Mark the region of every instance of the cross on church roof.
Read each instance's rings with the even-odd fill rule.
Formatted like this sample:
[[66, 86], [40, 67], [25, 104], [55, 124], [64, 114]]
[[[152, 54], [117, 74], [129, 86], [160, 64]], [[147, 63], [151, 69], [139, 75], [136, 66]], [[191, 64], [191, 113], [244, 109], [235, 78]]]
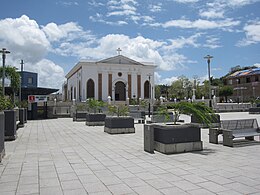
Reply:
[[119, 48], [117, 49], [118, 55], [121, 55], [121, 50], [122, 52], [121, 48]]

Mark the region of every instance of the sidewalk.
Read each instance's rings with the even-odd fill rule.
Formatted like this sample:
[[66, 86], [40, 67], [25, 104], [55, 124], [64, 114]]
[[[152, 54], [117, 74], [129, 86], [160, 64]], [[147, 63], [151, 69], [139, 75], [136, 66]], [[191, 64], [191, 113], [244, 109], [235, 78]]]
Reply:
[[[208, 129], [202, 129], [202, 135], [204, 150], [200, 152], [166, 155], [160, 153], [150, 154], [143, 151], [143, 124], [136, 124], [136, 134], [110, 135], [104, 132], [104, 127], [87, 127], [84, 122], [72, 122], [72, 119], [60, 119], [29, 121], [24, 128], [19, 129], [17, 141], [5, 142], [6, 154], [0, 166], [0, 195], [19, 194], [44, 194], [48, 195], [71, 194], [139, 194], [143, 195], [164, 194], [196, 194], [200, 195], [207, 194], [260, 194], [260, 143], [238, 146], [231, 148], [208, 143]], [[260, 126], [260, 115], [249, 115], [245, 113], [222, 113], [220, 119], [257, 118]]]

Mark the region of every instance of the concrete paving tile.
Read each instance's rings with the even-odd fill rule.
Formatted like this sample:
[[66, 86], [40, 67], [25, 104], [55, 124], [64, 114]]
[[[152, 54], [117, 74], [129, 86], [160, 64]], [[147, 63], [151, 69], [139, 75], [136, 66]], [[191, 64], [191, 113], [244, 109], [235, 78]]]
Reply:
[[107, 177], [99, 177], [100, 181], [104, 183], [106, 185], [111, 185], [124, 183], [117, 177], [115, 176], [109, 176]]
[[88, 193], [92, 193], [101, 192], [105, 191], [104, 192], [108, 191], [108, 188], [101, 182], [96, 182], [94, 183], [86, 183], [82, 184], [84, 185], [84, 187]]
[[9, 192], [16, 191], [18, 182], [9, 182], [5, 183], [0, 183], [0, 192], [5, 193], [5, 192]]
[[241, 195], [245, 193], [240, 193], [236, 191], [232, 190], [228, 190], [226, 191], [225, 191], [217, 193], [219, 195], [228, 195], [226, 194], [231, 195]]
[[226, 184], [234, 182], [233, 181], [224, 177], [217, 175], [213, 175], [205, 177], [209, 180], [213, 182], [221, 185]]
[[153, 187], [157, 189], [165, 188], [169, 188], [174, 186], [165, 180], [159, 179], [153, 179], [151, 180], [145, 180], [146, 184], [147, 183]]
[[63, 191], [64, 195], [87, 195], [88, 194], [84, 188], [80, 189], [65, 190]]
[[123, 179], [120, 180], [125, 183], [127, 185], [132, 188], [133, 187], [143, 186], [148, 185], [148, 184], [139, 178], [135, 177], [131, 178], [127, 178]]
[[19, 181], [19, 185], [32, 184], [37, 184], [39, 182], [38, 179], [40, 177], [34, 176], [28, 176], [24, 177], [20, 177]]
[[137, 193], [141, 195], [161, 195], [161, 192], [154, 188], [150, 186], [140, 186], [138, 187], [133, 187], [132, 189]]
[[115, 175], [112, 173], [114, 172], [112, 172], [109, 170], [96, 170], [98, 171], [93, 171], [94, 174], [98, 177], [107, 177]]
[[60, 182], [58, 178], [47, 178], [45, 179], [40, 179], [40, 187], [51, 187], [60, 186]]
[[77, 180], [78, 178], [78, 176], [74, 173], [65, 173], [63, 174], [58, 174], [59, 179], [60, 181], [64, 181]]
[[12, 182], [18, 182], [20, 175], [5, 175], [3, 173], [0, 179], [0, 185], [1, 183]]
[[40, 194], [43, 195], [63, 195], [63, 194], [62, 190], [60, 186], [55, 186], [53, 187], [41, 187], [40, 190]]
[[135, 175], [128, 171], [121, 171], [119, 172], [114, 172], [115, 175], [121, 179], [129, 178], [134, 177], [135, 177]]
[[255, 193], [259, 191], [259, 190], [256, 189], [252, 187], [250, 187], [241, 183], [235, 182], [234, 183], [226, 184], [222, 186], [225, 187], [227, 189], [233, 190], [238, 192], [241, 193], [246, 194]]
[[39, 194], [39, 185], [37, 184], [27, 184], [25, 185], [18, 185], [17, 192], [17, 194]]
[[91, 175], [86, 175], [78, 176], [80, 181], [81, 181], [82, 184], [89, 183], [95, 183], [100, 181], [100, 179], [96, 176], [93, 174]]
[[169, 188], [159, 189], [159, 191], [163, 194], [168, 195], [172, 195], [174, 194], [179, 195], [188, 195], [188, 193], [183, 190], [179, 189], [181, 188], [174, 187]]
[[111, 195], [113, 194], [109, 191], [105, 191], [101, 192], [87, 193], [90, 195]]
[[179, 176], [182, 178], [190, 182], [195, 184], [200, 183], [208, 181], [207, 180], [200, 176], [195, 175], [191, 174], [192, 175], [187, 175]]
[[153, 174], [148, 172], [143, 172], [145, 173], [136, 173], [135, 175], [141, 179], [143, 180], [158, 179], [158, 177], [157, 176]]
[[41, 173], [40, 173], [39, 177], [42, 178], [46, 179], [49, 178], [57, 178], [58, 177], [56, 172], [43, 172]]
[[172, 184], [181, 189], [186, 191], [191, 190], [199, 189], [200, 187], [197, 185], [191, 183], [185, 180], [180, 180], [182, 181], [171, 182]]
[[183, 180], [182, 178], [171, 173], [167, 173], [165, 174], [161, 174], [157, 175], [158, 177], [170, 182], [180, 181]]
[[110, 185], [106, 187], [113, 193], [111, 194], [118, 195], [127, 194], [134, 193], [134, 192], [130, 187], [125, 184], [118, 184], [114, 185]]
[[234, 177], [230, 178], [232, 180], [236, 182], [238, 182], [244, 184], [248, 186], [253, 186], [251, 187], [259, 185], [259, 182], [258, 182], [254, 180], [244, 176], [245, 177], [239, 176], [238, 177]]
[[63, 190], [70, 190], [79, 189], [83, 188], [83, 187], [80, 181], [78, 180], [71, 180], [69, 181], [63, 181], [61, 182], [61, 186]]
[[214, 195], [216, 194], [205, 189], [198, 189], [196, 190], [187, 191], [187, 193], [194, 195]]

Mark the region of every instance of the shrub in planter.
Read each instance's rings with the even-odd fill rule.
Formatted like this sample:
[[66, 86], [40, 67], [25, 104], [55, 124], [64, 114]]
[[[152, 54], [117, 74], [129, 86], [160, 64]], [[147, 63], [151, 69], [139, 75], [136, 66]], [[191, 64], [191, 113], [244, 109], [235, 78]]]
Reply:
[[[128, 110], [129, 109], [125, 106], [121, 105], [117, 106], [109, 106], [109, 111], [113, 116], [106, 116], [105, 120], [105, 124], [104, 131], [110, 134], [114, 134], [131, 133], [135, 133], [134, 120], [134, 118], [132, 117], [127, 116]], [[117, 116], [114, 116], [115, 114]]]
[[87, 106], [85, 105], [77, 105], [76, 110], [76, 111], [73, 115], [73, 121], [84, 121], [86, 120]]
[[89, 112], [87, 113], [86, 114], [86, 125], [91, 126], [103, 126], [105, 123], [105, 119], [106, 115], [100, 112], [102, 112], [101, 106], [102, 107], [104, 106], [104, 102], [102, 101], [95, 100], [93, 99], [89, 99], [87, 102], [87, 107]]
[[[179, 119], [180, 114], [192, 114], [196, 117], [199, 122], [205, 124], [210, 125], [211, 121], [215, 119], [216, 117], [211, 108], [210, 108], [203, 104], [199, 103], [179, 102], [181, 103], [176, 103], [168, 105], [167, 107], [174, 112], [174, 119], [173, 123], [169, 123], [155, 124], [150, 127], [154, 134], [154, 149], [158, 151], [166, 154], [177, 153], [202, 150], [203, 148], [203, 144], [201, 140], [201, 130], [198, 125], [190, 124], [185, 124], [177, 123]], [[146, 135], [143, 137], [147, 137]]]

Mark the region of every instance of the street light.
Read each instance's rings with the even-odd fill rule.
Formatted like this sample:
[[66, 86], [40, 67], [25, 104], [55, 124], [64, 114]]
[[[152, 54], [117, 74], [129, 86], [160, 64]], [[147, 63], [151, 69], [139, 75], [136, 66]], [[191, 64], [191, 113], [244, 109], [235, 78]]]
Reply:
[[20, 65], [21, 65], [20, 80], [19, 95], [19, 100], [21, 104], [22, 98], [22, 83], [23, 77], [22, 79], [23, 74], [23, 70], [24, 62], [25, 61], [21, 60]]
[[213, 57], [213, 56], [208, 55], [203, 58], [206, 59], [207, 59], [208, 66], [208, 70], [209, 84], [209, 106], [212, 107], [212, 104], [211, 99], [212, 101], [211, 92], [211, 88], [210, 73], [210, 62]]
[[5, 86], [4, 88], [5, 80], [5, 62], [6, 54], [8, 54], [11, 52], [5, 49], [7, 48], [2, 48], [2, 50], [0, 50], [0, 53], [2, 53], [2, 59], [3, 65], [2, 80], [2, 94], [4, 97], [5, 93]]

